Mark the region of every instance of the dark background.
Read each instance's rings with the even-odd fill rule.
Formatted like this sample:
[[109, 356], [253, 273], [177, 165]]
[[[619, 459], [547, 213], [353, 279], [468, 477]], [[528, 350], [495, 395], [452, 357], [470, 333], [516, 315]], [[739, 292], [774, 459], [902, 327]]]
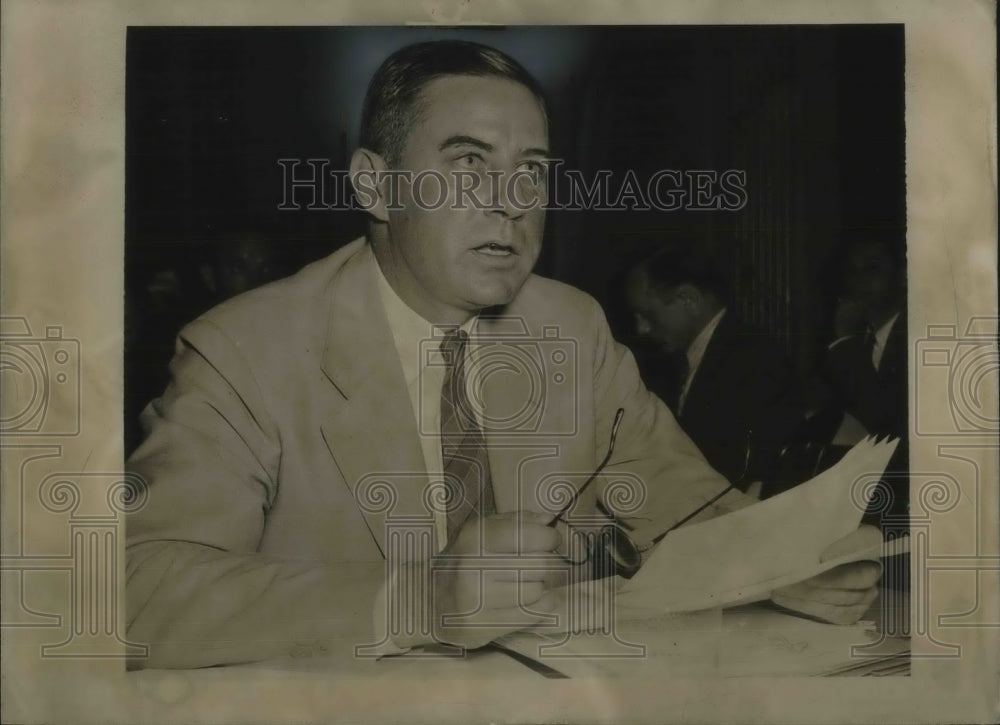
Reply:
[[536, 271], [586, 289], [604, 304], [617, 337], [628, 342], [631, 329], [622, 304], [620, 278], [627, 264], [658, 246], [693, 238], [712, 246], [729, 268], [738, 311], [747, 321], [778, 336], [807, 380], [831, 336], [840, 249], [855, 238], [882, 240], [905, 254], [904, 49], [902, 25], [842, 26], [525, 27], [492, 29], [323, 28], [129, 28], [127, 43], [126, 114], [126, 401], [126, 450], [139, 441], [138, 412], [164, 388], [174, 337], [180, 326], [235, 291], [288, 273], [364, 233], [364, 215], [347, 209], [309, 210], [309, 190], [298, 192], [299, 210], [279, 210], [285, 190], [281, 159], [329, 159], [331, 168], [344, 169], [356, 143], [360, 103], [369, 78], [383, 58], [400, 46], [425, 39], [459, 37], [491, 44], [511, 54], [541, 81], [549, 96], [552, 153], [590, 178], [597, 169], [610, 169], [618, 180], [631, 168], [642, 181], [661, 169], [744, 169], [748, 202], [740, 211], [550, 211], [545, 246]]

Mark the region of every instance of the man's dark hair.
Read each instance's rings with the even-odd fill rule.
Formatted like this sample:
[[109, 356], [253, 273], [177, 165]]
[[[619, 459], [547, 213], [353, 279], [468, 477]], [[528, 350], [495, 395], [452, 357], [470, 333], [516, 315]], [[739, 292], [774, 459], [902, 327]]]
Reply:
[[406, 46], [389, 56], [371, 78], [362, 108], [360, 134], [360, 145], [383, 156], [390, 165], [397, 164], [402, 154], [408, 131], [420, 114], [419, 95], [427, 84], [440, 77], [456, 75], [504, 78], [523, 85], [537, 97], [544, 113], [546, 105], [543, 90], [536, 80], [514, 59], [491, 47], [467, 41], [448, 40], [426, 42]]
[[651, 289], [654, 293], [666, 297], [672, 294], [681, 284], [690, 284], [705, 292], [712, 294], [721, 302], [726, 303], [729, 298], [729, 283], [715, 256], [704, 243], [687, 243], [667, 245], [638, 263], [637, 267], [645, 272]]
[[889, 277], [896, 278], [905, 277], [906, 269], [905, 251], [895, 244], [890, 234], [881, 235], [876, 232], [868, 232], [854, 234], [847, 241], [842, 252], [841, 265], [845, 273], [849, 272], [851, 268], [861, 266], [879, 271]]

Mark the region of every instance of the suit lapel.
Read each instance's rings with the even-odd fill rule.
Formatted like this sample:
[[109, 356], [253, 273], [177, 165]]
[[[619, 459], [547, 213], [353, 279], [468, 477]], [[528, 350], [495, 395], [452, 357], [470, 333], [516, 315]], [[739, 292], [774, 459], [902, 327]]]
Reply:
[[728, 339], [735, 331], [731, 312], [727, 311], [711, 335], [691, 384], [680, 420], [690, 425], [697, 419], [699, 426], [706, 413], [714, 415], [716, 411], [706, 411], [704, 403], [705, 391], [712, 390], [720, 377], [717, 372], [719, 366], [729, 365], [735, 363], [720, 353], [729, 348]]
[[554, 510], [550, 504], [545, 504], [547, 488], [557, 480], [566, 480], [576, 487], [583, 483], [592, 463], [584, 451], [593, 452], [593, 439], [579, 430], [578, 396], [558, 389], [578, 384], [575, 348], [562, 357], [557, 354], [566, 343], [556, 339], [548, 339], [536, 329], [529, 329], [527, 311], [519, 314], [518, 299], [499, 316], [484, 315], [480, 318], [478, 359], [485, 410], [485, 428], [497, 511], [502, 512], [524, 509], [542, 512]]
[[[331, 454], [360, 507], [374, 539], [384, 554], [387, 518], [431, 516], [423, 498], [428, 477], [408, 391], [377, 286], [371, 249], [366, 245], [347, 261], [331, 284], [329, 325], [322, 370], [342, 398], [320, 427]], [[497, 511], [550, 510], [539, 501], [538, 488], [562, 478], [579, 487], [593, 466], [594, 436], [579, 430], [578, 396], [553, 389], [555, 371], [549, 359], [559, 342], [546, 340], [527, 325], [529, 311], [520, 310], [517, 299], [509, 308], [480, 318], [477, 333], [480, 357], [471, 375], [478, 374], [482, 389], [486, 435]], [[572, 366], [560, 366], [567, 386], [578, 384], [575, 350], [568, 351]], [[393, 505], [385, 505], [379, 497], [388, 488]]]
[[518, 345], [517, 340], [527, 340], [529, 336], [522, 320], [506, 316], [484, 316], [480, 318], [477, 328], [476, 362], [475, 369], [481, 382], [484, 407], [484, 426], [497, 512], [505, 512], [524, 508], [517, 485], [511, 484], [524, 478], [522, 467], [526, 459], [523, 432], [538, 421], [532, 413], [540, 408], [539, 391], [531, 384], [538, 364], [536, 351], [529, 345]]
[[354, 494], [374, 539], [385, 554], [386, 517], [430, 516], [422, 501], [427, 475], [411, 403], [401, 367], [377, 287], [371, 249], [366, 245], [347, 261], [331, 285], [329, 325], [322, 370], [345, 400], [321, 425], [323, 436], [346, 484]]
[[894, 379], [898, 376], [906, 377], [906, 362], [907, 340], [906, 312], [904, 309], [894, 322], [886, 339], [882, 359], [877, 371], [878, 377], [884, 381]]

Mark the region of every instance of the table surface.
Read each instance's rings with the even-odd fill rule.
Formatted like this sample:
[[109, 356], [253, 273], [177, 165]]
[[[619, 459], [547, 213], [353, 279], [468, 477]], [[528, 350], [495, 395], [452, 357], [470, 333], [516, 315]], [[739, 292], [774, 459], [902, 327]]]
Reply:
[[[881, 593], [861, 622], [869, 622], [867, 634], [863, 626], [842, 628], [791, 615], [768, 603], [682, 615], [667, 628], [635, 622], [619, 625], [613, 637], [575, 638], [570, 646], [550, 647], [560, 640], [538, 640], [551, 648], [541, 662], [494, 646], [455, 655], [439, 651], [416, 650], [409, 654], [378, 659], [355, 657], [353, 643], [300, 652], [288, 657], [251, 664], [196, 670], [198, 679], [228, 678], [237, 672], [280, 675], [323, 673], [378, 680], [406, 679], [527, 680], [581, 676], [612, 677], [661, 677], [665, 675], [688, 677], [909, 674], [908, 637], [909, 606], [907, 593], [890, 590]], [[129, 674], [134, 679], [147, 685], [166, 675], [164, 670], [145, 670]], [[634, 646], [645, 647], [638, 656]]]

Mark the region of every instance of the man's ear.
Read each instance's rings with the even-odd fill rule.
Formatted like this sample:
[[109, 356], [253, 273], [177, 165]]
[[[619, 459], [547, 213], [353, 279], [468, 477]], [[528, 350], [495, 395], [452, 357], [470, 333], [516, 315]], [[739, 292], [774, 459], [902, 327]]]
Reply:
[[352, 154], [349, 171], [350, 178], [359, 206], [370, 214], [378, 221], [387, 222], [388, 218], [387, 208], [388, 204], [387, 195], [388, 183], [384, 174], [387, 169], [387, 165], [381, 155], [364, 148], [359, 148]]

